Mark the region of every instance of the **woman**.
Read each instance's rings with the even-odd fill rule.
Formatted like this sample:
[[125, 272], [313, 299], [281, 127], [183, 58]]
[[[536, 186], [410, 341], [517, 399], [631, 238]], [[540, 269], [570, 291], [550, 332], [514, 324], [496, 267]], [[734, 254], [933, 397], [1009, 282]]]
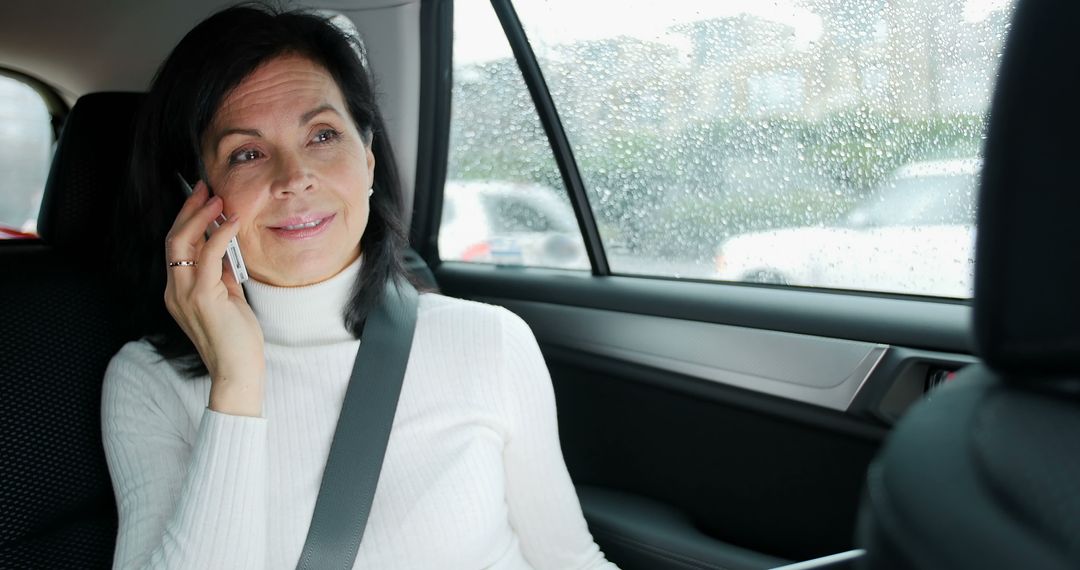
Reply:
[[[394, 161], [357, 46], [321, 17], [252, 7], [231, 8], [202, 22], [180, 42], [156, 76], [140, 118], [125, 219], [139, 234], [124, 252], [125, 267], [151, 267], [150, 274], [129, 274], [135, 291], [152, 290], [135, 315], [143, 341], [126, 344], [109, 365], [103, 395], [104, 442], [121, 518], [114, 566], [169, 568], [294, 568], [305, 539], [364, 320], [389, 281], [405, 279], [400, 256], [404, 242]], [[424, 293], [420, 298], [415, 335], [393, 427], [356, 568], [611, 568], [590, 537], [560, 452], [551, 382], [527, 325], [503, 309]], [[221, 264], [227, 241], [236, 236], [251, 278], [242, 288]], [[200, 182], [185, 201], [176, 175]], [[206, 239], [203, 231], [223, 212], [228, 219]]]

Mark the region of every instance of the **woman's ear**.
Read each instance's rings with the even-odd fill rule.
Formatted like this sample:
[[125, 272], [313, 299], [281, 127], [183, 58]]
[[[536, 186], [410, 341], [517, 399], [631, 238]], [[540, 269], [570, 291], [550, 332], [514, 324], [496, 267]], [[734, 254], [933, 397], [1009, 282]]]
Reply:
[[375, 158], [373, 152], [373, 137], [372, 142], [366, 145], [365, 146], [365, 155], [367, 163], [367, 171], [368, 179], [373, 186], [374, 180]]

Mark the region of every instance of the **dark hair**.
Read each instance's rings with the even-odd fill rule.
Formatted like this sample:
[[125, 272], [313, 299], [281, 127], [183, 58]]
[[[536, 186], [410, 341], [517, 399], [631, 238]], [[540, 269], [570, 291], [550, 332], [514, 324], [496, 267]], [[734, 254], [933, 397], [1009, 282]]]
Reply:
[[318, 14], [295, 11], [283, 11], [261, 4], [243, 4], [218, 12], [196, 26], [177, 45], [156, 74], [142, 108], [137, 125], [128, 184], [118, 209], [117, 235], [131, 238], [116, 241], [123, 291], [135, 294], [131, 326], [132, 337], [148, 337], [161, 355], [192, 376], [207, 373], [192, 343], [167, 312], [162, 298], [166, 282], [164, 247], [166, 235], [184, 200], [176, 175], [179, 171], [187, 180], [205, 178], [199, 157], [202, 138], [225, 96], [261, 65], [282, 55], [304, 56], [329, 71], [342, 93], [349, 112], [360, 133], [373, 133], [372, 149], [376, 165], [368, 224], [360, 242], [364, 260], [350, 301], [342, 314], [347, 328], [359, 339], [365, 318], [381, 298], [388, 280], [397, 284], [409, 279], [401, 257], [408, 242], [403, 223], [401, 190], [393, 154], [376, 101], [374, 90], [362, 60], [363, 48], [358, 41]]

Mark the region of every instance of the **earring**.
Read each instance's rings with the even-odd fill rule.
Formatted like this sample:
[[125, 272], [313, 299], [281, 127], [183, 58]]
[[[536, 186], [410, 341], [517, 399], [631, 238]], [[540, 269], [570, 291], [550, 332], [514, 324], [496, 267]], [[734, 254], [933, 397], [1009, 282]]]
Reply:
[[373, 188], [369, 188], [369, 197], [373, 196], [374, 190]]

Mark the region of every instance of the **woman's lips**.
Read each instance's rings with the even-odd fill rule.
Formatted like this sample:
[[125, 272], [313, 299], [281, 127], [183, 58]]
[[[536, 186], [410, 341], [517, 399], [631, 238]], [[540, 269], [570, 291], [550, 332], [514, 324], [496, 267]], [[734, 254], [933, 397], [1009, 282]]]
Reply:
[[331, 214], [327, 216], [308, 216], [288, 219], [277, 226], [273, 226], [269, 228], [276, 236], [292, 240], [300, 240], [312, 238], [326, 231], [335, 218], [337, 214]]

